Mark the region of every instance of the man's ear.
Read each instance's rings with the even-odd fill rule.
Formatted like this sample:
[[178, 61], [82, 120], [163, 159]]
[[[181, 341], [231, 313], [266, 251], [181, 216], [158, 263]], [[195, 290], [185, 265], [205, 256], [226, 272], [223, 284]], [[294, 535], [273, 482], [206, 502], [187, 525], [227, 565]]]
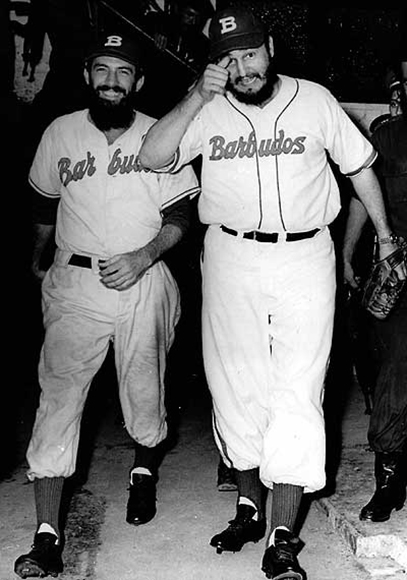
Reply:
[[85, 81], [88, 86], [90, 83], [90, 79], [89, 72], [86, 66], [83, 71], [83, 73], [85, 80]]
[[268, 38], [268, 43], [270, 55], [272, 57], [274, 57], [274, 42], [272, 37], [270, 35]]
[[143, 86], [144, 84], [145, 78], [144, 74], [137, 79], [135, 87], [135, 92], [139, 92]]

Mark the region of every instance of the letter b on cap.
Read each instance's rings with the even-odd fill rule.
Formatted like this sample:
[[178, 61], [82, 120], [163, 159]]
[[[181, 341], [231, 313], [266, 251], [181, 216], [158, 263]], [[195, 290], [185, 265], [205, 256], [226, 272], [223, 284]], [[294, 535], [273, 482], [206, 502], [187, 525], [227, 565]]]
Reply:
[[111, 46], [117, 47], [122, 46], [122, 37], [113, 35], [112, 36], [108, 36], [106, 41], [105, 44], [106, 47]]
[[229, 17], [221, 18], [219, 21], [221, 25], [221, 34], [224, 34], [232, 31], [236, 29], [237, 27], [236, 21], [234, 16], [227, 16]]

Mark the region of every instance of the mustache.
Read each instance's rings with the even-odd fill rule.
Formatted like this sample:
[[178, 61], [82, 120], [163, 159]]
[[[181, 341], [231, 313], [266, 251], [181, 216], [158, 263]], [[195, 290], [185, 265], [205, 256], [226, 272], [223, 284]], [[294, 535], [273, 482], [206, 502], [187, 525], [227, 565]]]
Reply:
[[121, 87], [116, 85], [112, 86], [108, 85], [99, 85], [96, 90], [98, 94], [103, 91], [113, 90], [113, 91], [124, 94], [125, 95], [126, 94], [125, 90]]
[[251, 79], [255, 78], [261, 80], [263, 80], [267, 78], [267, 75], [256, 73], [251, 74], [237, 77], [236, 76], [235, 83], [238, 83], [244, 80], [245, 79]]

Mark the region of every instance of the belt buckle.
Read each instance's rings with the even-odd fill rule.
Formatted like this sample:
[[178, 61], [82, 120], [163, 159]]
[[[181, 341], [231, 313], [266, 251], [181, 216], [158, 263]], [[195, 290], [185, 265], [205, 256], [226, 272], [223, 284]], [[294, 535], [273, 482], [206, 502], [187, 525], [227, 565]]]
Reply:
[[256, 230], [255, 229], [252, 233], [251, 239], [261, 242], [277, 243], [279, 240], [279, 234], [277, 233], [267, 233]]

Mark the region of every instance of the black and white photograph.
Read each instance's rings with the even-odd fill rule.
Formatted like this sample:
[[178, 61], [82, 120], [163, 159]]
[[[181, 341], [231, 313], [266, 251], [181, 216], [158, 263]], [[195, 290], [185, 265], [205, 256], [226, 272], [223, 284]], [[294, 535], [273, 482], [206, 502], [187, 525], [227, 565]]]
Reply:
[[4, 372], [0, 424], [0, 580], [47, 578], [75, 580], [407, 580], [407, 8], [400, 1], [232, 0], [7, 0], [1, 3], [0, 50], [4, 67], [0, 93], [5, 139], [2, 161], [7, 218], [13, 220], [4, 232], [3, 273], [6, 312]]

